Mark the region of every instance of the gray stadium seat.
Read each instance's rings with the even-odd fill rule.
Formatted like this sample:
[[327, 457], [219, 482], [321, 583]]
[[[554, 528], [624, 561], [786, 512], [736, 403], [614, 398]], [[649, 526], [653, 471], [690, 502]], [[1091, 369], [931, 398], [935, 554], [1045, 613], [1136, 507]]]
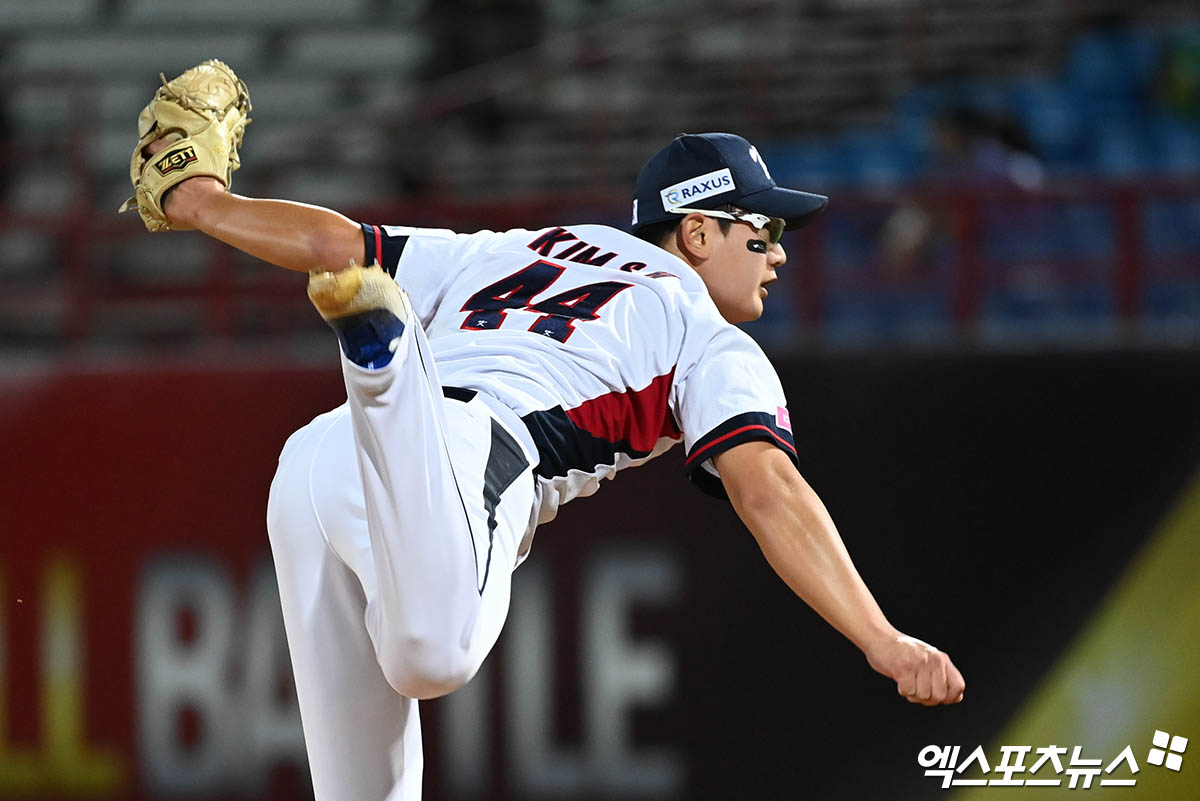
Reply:
[[332, 31], [303, 31], [289, 38], [279, 68], [292, 68], [324, 73], [368, 73], [375, 77], [389, 70], [398, 77], [411, 73], [425, 63], [428, 52], [428, 43], [425, 37], [416, 31], [360, 29]]
[[251, 23], [255, 22], [271, 25], [287, 25], [319, 21], [363, 21], [372, 0], [209, 0], [199, 3], [194, 0], [127, 0], [125, 16], [130, 22], [195, 22], [211, 24], [215, 20], [226, 20]]
[[56, 88], [50, 85], [23, 85], [19, 83], [9, 90], [7, 111], [13, 123], [20, 128], [38, 132], [68, 124], [72, 113], [71, 96], [60, 87]]
[[75, 177], [68, 168], [53, 168], [42, 164], [27, 168], [19, 168], [14, 177], [12, 185], [9, 190], [9, 200], [13, 207], [25, 212], [45, 215], [51, 217], [57, 216], [70, 206], [75, 198], [78, 185]]
[[320, 76], [298, 77], [277, 75], [246, 77], [250, 86], [253, 105], [252, 118], [257, 120], [247, 133], [247, 137], [253, 137], [256, 131], [268, 124], [272, 125], [298, 119], [305, 119], [325, 114], [343, 105], [344, 100], [339, 82]]
[[116, 78], [105, 82], [99, 92], [99, 114], [104, 121], [123, 123], [131, 134], [136, 130], [136, 116], [151, 98], [159, 85], [158, 72], [149, 72], [142, 76], [130, 76], [125, 79]]
[[93, 19], [97, 13], [101, 0], [4, 0], [3, 7], [0, 11], [0, 31], [18, 31], [25, 28], [44, 26], [57, 26], [86, 23]]
[[201, 281], [211, 269], [212, 254], [216, 246], [202, 236], [194, 234], [180, 235], [151, 234], [146, 232], [126, 239], [117, 240], [101, 254], [101, 259], [107, 263], [107, 272], [128, 281], [149, 285], [189, 285]]
[[[128, 168], [133, 148], [137, 141], [136, 134], [136, 123], [134, 119], [112, 122], [100, 130], [93, 140], [89, 154], [93, 168], [100, 174], [116, 174], [125, 179], [128, 174]], [[122, 190], [127, 193], [131, 191], [127, 179], [123, 183]]]
[[396, 189], [389, 184], [388, 177], [377, 168], [367, 166], [358, 168], [296, 169], [278, 181], [271, 189], [271, 194], [302, 202], [312, 203], [348, 213], [364, 205], [364, 199], [378, 199], [396, 195]]
[[160, 70], [172, 76], [207, 58], [218, 58], [245, 69], [257, 62], [262, 47], [258, 36], [248, 33], [219, 33], [210, 31], [193, 33], [168, 33], [127, 29], [120, 31], [92, 33], [67, 33], [50, 37], [30, 37], [15, 41], [9, 52], [8, 65], [19, 70], [70, 70], [91, 71], [100, 69], [123, 72], [132, 76], [145, 75], [155, 76]]
[[56, 258], [57, 249], [56, 234], [23, 229], [0, 229], [0, 275], [7, 279], [20, 277], [35, 278], [49, 271], [57, 271]]

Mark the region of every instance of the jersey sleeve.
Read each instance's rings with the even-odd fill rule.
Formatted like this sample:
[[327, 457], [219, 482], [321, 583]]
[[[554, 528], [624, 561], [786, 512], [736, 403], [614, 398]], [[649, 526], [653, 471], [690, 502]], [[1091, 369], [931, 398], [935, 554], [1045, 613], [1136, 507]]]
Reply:
[[367, 264], [378, 262], [408, 293], [417, 316], [427, 323], [437, 311], [453, 278], [495, 234], [489, 230], [464, 235], [447, 229], [440, 229], [368, 224], [363, 222], [362, 227]]
[[774, 368], [757, 344], [745, 332], [725, 323], [704, 343], [693, 363], [675, 386], [677, 411], [684, 434], [686, 475], [704, 492], [719, 498], [728, 498], [712, 460], [715, 456], [737, 445], [751, 441], [769, 442], [784, 451], [795, 464], [797, 454], [783, 390]]

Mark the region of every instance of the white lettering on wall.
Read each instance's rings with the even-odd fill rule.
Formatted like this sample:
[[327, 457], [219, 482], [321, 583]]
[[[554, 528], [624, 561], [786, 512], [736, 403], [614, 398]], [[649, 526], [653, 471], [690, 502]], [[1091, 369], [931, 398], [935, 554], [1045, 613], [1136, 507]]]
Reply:
[[[555, 600], [550, 564], [531, 559], [514, 577], [510, 615], [501, 641], [503, 653], [503, 699], [493, 699], [491, 674], [487, 665], [468, 686], [442, 701], [445, 765], [448, 787], [459, 797], [486, 798], [492, 775], [503, 768], [514, 797], [562, 798], [592, 794], [667, 797], [681, 793], [686, 779], [682, 756], [668, 748], [649, 748], [636, 743], [630, 724], [633, 709], [668, 705], [676, 684], [675, 659], [664, 643], [632, 638], [630, 628], [634, 606], [671, 604], [681, 598], [682, 571], [674, 557], [662, 550], [637, 547], [607, 547], [596, 551], [586, 561], [580, 586], [580, 648], [583, 732], [580, 743], [561, 743], [555, 735], [555, 722], [563, 716], [555, 703], [557, 682], [571, 679], [555, 675], [556, 652], [567, 645], [555, 641]], [[491, 764], [492, 745], [489, 709], [503, 708], [504, 767]]]
[[[137, 737], [143, 784], [154, 794], [172, 797], [202, 797], [229, 792], [253, 792], [264, 786], [271, 769], [283, 761], [306, 767], [302, 733], [291, 686], [281, 693], [281, 683], [292, 682], [277, 591], [269, 562], [259, 566], [245, 606], [241, 606], [228, 570], [208, 556], [181, 555], [154, 561], [143, 572], [137, 606], [136, 655], [137, 671]], [[179, 624], [184, 615], [192, 621], [190, 636], [185, 636]]]

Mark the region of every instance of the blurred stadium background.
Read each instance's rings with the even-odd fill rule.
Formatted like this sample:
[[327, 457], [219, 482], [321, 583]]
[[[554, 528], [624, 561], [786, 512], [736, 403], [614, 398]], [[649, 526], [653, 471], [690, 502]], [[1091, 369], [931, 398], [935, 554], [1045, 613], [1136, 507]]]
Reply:
[[748, 327], [776, 359], [791, 401], [804, 472], [826, 499], [860, 567], [895, 623], [950, 650], [969, 681], [966, 704], [948, 711], [910, 709], [773, 577], [728, 509], [707, 502], [680, 481], [678, 454], [629, 476], [540, 532], [533, 559], [516, 574], [510, 625], [487, 669], [463, 692], [425, 708], [428, 799], [1046, 799], [1067, 788], [943, 788], [917, 761], [925, 745], [984, 747], [994, 768], [1002, 745], [1077, 745], [1106, 766], [1129, 744], [1141, 768], [1134, 786], [1088, 789], [1097, 799], [1200, 799], [1200, 757], [1193, 746], [1177, 772], [1147, 762], [1155, 730], [1200, 737], [1200, 102], [1200, 15], [1192, 3], [1032, 0], [0, 0], [0, 435], [6, 474], [0, 498], [0, 799], [294, 799], [310, 794], [262, 519], [273, 462], [288, 432], [342, 399], [331, 339], [303, 297], [303, 281], [188, 233], [155, 236], [114, 211], [126, 195], [136, 116], [159, 82], [209, 56], [228, 61], [249, 84], [255, 108], [234, 190], [329, 205], [362, 220], [473, 229], [593, 221], [626, 224], [632, 180], [644, 159], [679, 131], [734, 130], [757, 143], [777, 182], [831, 195], [824, 219], [784, 240], [791, 257], [763, 320]]

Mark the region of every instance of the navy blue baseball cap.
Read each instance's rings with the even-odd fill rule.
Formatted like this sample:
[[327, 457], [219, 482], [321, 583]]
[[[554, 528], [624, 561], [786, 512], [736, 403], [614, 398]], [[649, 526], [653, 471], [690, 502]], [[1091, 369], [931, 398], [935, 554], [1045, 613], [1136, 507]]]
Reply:
[[788, 231], [800, 227], [820, 213], [829, 202], [826, 196], [777, 187], [757, 149], [741, 136], [728, 133], [705, 133], [701, 134], [681, 134], [647, 161], [639, 172], [633, 204], [632, 231], [663, 221], [681, 219], [683, 215], [671, 210], [677, 208], [713, 209], [730, 203], [744, 210], [785, 219]]

